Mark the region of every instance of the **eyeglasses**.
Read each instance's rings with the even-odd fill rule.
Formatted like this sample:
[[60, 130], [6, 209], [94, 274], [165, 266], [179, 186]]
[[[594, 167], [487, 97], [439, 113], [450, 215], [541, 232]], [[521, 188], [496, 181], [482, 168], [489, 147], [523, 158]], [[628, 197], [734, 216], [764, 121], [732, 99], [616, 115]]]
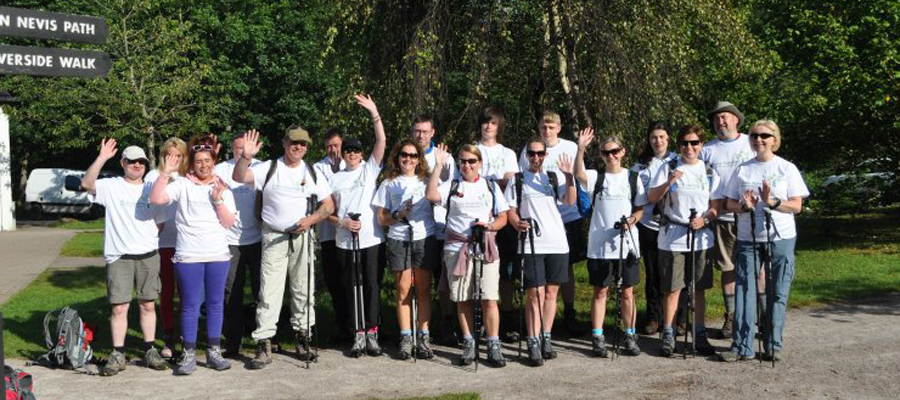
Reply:
[[750, 138], [754, 140], [761, 139], [765, 140], [774, 137], [774, 135], [770, 133], [750, 133]]
[[212, 151], [214, 147], [210, 144], [197, 144], [192, 146], [192, 150], [195, 152], [206, 151]]
[[681, 147], [694, 146], [698, 146], [702, 143], [701, 142], [700, 140], [685, 140], [680, 142]]
[[480, 161], [476, 158], [466, 159], [460, 158], [459, 160], [462, 166], [463, 165], [465, 164], [474, 165]]
[[310, 143], [310, 142], [305, 140], [301, 140], [293, 141], [293, 140], [289, 142], [292, 145], [298, 145], [304, 147], [308, 147]]
[[360, 149], [354, 148], [350, 148], [348, 149], [344, 149], [341, 151], [345, 154], [351, 154], [358, 153], [362, 153], [362, 150]]
[[399, 157], [402, 158], [418, 159], [419, 158], [419, 154], [417, 153], [409, 153], [401, 151], [400, 153], [399, 151]]
[[528, 157], [545, 157], [547, 153], [545, 150], [539, 151], [537, 151], [527, 150], [526, 153]]
[[600, 152], [602, 156], [609, 156], [613, 155], [618, 154], [624, 149], [620, 147], [617, 147], [619, 148], [615, 148], [606, 150], [601, 150]]

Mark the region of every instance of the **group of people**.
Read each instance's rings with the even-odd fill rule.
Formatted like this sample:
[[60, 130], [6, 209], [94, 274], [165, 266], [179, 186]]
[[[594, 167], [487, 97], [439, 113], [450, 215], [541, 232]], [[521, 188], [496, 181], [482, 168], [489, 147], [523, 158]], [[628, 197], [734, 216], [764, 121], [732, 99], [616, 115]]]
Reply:
[[[561, 294], [567, 329], [575, 330], [573, 265], [585, 259], [593, 293], [590, 312], [593, 355], [606, 358], [609, 352], [603, 325], [608, 297], [617, 299], [624, 354], [640, 355], [634, 288], [640, 281], [639, 260], [644, 260], [647, 309], [643, 334], [661, 333], [662, 356], [673, 356], [679, 317], [689, 321], [683, 328], [693, 331], [692, 348], [703, 355], [715, 355], [705, 324], [705, 291], [713, 287], [712, 267], [720, 268], [726, 313], [721, 334], [732, 339], [731, 347], [718, 355], [724, 362], [753, 358], [757, 324], [766, 343], [761, 357], [780, 359], [786, 304], [793, 276], [796, 233], [793, 214], [799, 213], [808, 191], [795, 165], [775, 155], [781, 144], [780, 128], [770, 120], [755, 121], [747, 134], [738, 133], [745, 117], [732, 103], [721, 102], [707, 114], [716, 139], [704, 145], [704, 127], [683, 125], [675, 136], [678, 153], [669, 151], [670, 130], [662, 123], [651, 123], [635, 163], [628, 169], [626, 144], [616, 136], [601, 138], [596, 145], [603, 168], [585, 169], [586, 152], [595, 139], [592, 127], [581, 131], [574, 142], [559, 137], [562, 125], [559, 115], [549, 110], [540, 117], [537, 135], [527, 141], [519, 156], [500, 142], [506, 121], [501, 110], [488, 106], [478, 117], [479, 140], [450, 153], [445, 145], [434, 143], [435, 121], [424, 115], [413, 120], [411, 135], [392, 147], [385, 164], [386, 136], [377, 106], [369, 96], [357, 95], [356, 102], [369, 112], [375, 135], [374, 146], [367, 153], [360, 141], [333, 128], [323, 134], [326, 157], [313, 165], [304, 160], [313, 140], [303, 127], [288, 127], [282, 140], [283, 156], [264, 162], [255, 158], [262, 146], [259, 132], [251, 130], [232, 137], [232, 158], [217, 164], [221, 147], [214, 135], [197, 136], [187, 144], [175, 137], [163, 142], [159, 170], [146, 173], [150, 163], [142, 148], [129, 146], [121, 154], [122, 177], [96, 179], [103, 165], [117, 154], [115, 139], [103, 140], [100, 153], [81, 183], [106, 210], [105, 248], [113, 350], [100, 374], [113, 375], [125, 368], [124, 347], [128, 311], [133, 291], [138, 299], [146, 366], [166, 370], [179, 335], [183, 349], [174, 372], [183, 376], [195, 371], [200, 306], [205, 305], [208, 367], [221, 371], [232, 366], [227, 359], [240, 353], [244, 326], [244, 286], [249, 275], [255, 310], [256, 353], [248, 366], [258, 370], [269, 364], [285, 291], [289, 291], [290, 319], [300, 360], [315, 360], [311, 328], [316, 325], [314, 264], [318, 244], [324, 280], [332, 299], [339, 337], [351, 342], [351, 357], [382, 355], [379, 339], [381, 282], [387, 262], [396, 284], [396, 310], [400, 336], [397, 359], [431, 358], [432, 292], [436, 289], [444, 326], [457, 325], [462, 366], [479, 359], [479, 334], [485, 334], [487, 366], [506, 366], [500, 342], [526, 340], [528, 365], [538, 366], [557, 356], [551, 336]], [[160, 301], [164, 337], [162, 350], [155, 347], [157, 297]], [[524, 311], [525, 329], [518, 329], [514, 308], [517, 286]], [[180, 300], [180, 332], [176, 332], [173, 300], [176, 290]]]

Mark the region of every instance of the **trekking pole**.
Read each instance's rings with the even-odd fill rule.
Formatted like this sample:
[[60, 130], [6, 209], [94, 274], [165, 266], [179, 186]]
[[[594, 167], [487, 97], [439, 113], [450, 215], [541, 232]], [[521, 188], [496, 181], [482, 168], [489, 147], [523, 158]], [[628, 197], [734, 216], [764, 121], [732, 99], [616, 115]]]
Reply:
[[774, 268], [773, 259], [772, 225], [772, 210], [767, 208], [764, 210], [766, 234], [767, 238], [766, 247], [766, 273], [765, 277], [766, 285], [765, 291], [767, 299], [767, 303], [772, 303], [766, 305], [767, 315], [763, 316], [767, 322], [767, 337], [771, 353], [771, 359], [772, 367], [775, 368], [775, 351], [773, 347], [774, 329], [774, 305], [775, 301], [774, 280], [773, 272]]
[[526, 304], [524, 284], [524, 264], [525, 242], [527, 238], [527, 232], [520, 232], [519, 235], [520, 279], [519, 284], [519, 298], [521, 306], [520, 310], [518, 346], [518, 352], [517, 356], [521, 359], [522, 345], [522, 340], [525, 335], [525, 310]]
[[[0, 311], [0, 368], [2, 368], [5, 375], [5, 360], [3, 348], [4, 348], [3, 338], [4, 334], [3, 317], [2, 311]], [[0, 389], [2, 389], [2, 393], [6, 393], [5, 378], [0, 380], [3, 383], [0, 383]]]
[[687, 238], [689, 241], [689, 246], [691, 257], [691, 261], [690, 276], [688, 282], [688, 308], [687, 315], [685, 319], [691, 328], [685, 332], [684, 353], [683, 358], [687, 357], [687, 343], [688, 333], [690, 333], [691, 341], [691, 354], [696, 356], [696, 320], [695, 297], [696, 256], [695, 239], [696, 235], [696, 231], [691, 224], [697, 215], [697, 210], [691, 207], [688, 225], [688, 233]]
[[622, 304], [622, 271], [624, 260], [624, 234], [627, 223], [627, 218], [623, 215], [622, 218], [614, 224], [614, 228], [619, 230], [619, 258], [617, 266], [614, 273], [614, 277], [613, 281], [616, 286], [616, 315], [614, 324], [616, 334], [614, 342], [614, 355], [613, 359], [618, 356], [621, 337], [620, 330], [623, 318], [621, 310]]
[[[753, 250], [753, 267], [755, 275], [755, 280], [756, 284], [754, 286], [758, 285], [760, 271], [757, 267], [757, 257], [758, 247], [756, 236], [756, 231], [755, 208], [750, 210], [750, 218], [751, 234]], [[760, 331], [760, 334], [757, 339], [758, 345], [758, 354], [762, 354], [762, 335]], [[761, 312], [760, 307], [757, 307], [757, 329], [759, 332], [761, 317]], [[757, 287], [757, 301], [759, 301], [759, 292]], [[762, 357], [760, 357], [760, 365], [762, 362]]]
[[[313, 264], [313, 249], [311, 228], [305, 232], [306, 236], [306, 248], [307, 268], [307, 290], [306, 313], [306, 323], [307, 337], [305, 343], [306, 360], [305, 365], [306, 369], [310, 369], [310, 361], [316, 361], [318, 356], [318, 350], [317, 348], [314, 356], [311, 350], [311, 339], [313, 332], [310, 323], [312, 308], [312, 303], [315, 297], [313, 293], [312, 283], [314, 279]], [[312, 214], [313, 198], [308, 198], [307, 212], [307, 216]]]
[[[473, 284], [474, 304], [473, 308], [474, 324], [474, 329], [473, 336], [475, 340], [475, 371], [477, 372], [480, 359], [479, 344], [480, 337], [483, 326], [483, 317], [481, 285], [481, 280], [484, 258], [484, 250], [483, 246], [484, 240], [484, 226], [474, 225], [472, 228], [472, 234], [470, 247], [473, 255]], [[479, 222], [476, 218], [475, 225]]]
[[[411, 281], [411, 317], [413, 334], [412, 335], [413, 345], [414, 353], [418, 347], [417, 326], [418, 328], [417, 294], [417, 285], [415, 272], [411, 265], [412, 263], [413, 229], [411, 224], [406, 218], [402, 221], [406, 223], [408, 231], [408, 242], [406, 248], [406, 268], [410, 269]], [[415, 364], [417, 361], [417, 355], [415, 353], [412, 357]]]
[[[359, 238], [357, 232], [352, 232], [351, 241], [352, 263], [352, 271], [354, 283], [353, 285], [354, 297], [354, 302], [356, 325], [357, 334], [361, 329], [365, 329], [365, 305], [362, 274], [361, 267], [361, 258], [359, 246]], [[359, 221], [361, 213], [348, 213], [349, 218], [354, 221]]]
[[[537, 277], [537, 264], [535, 258], [534, 236], [541, 236], [541, 232], [536, 222], [531, 218], [523, 219], [528, 222], [530, 226], [528, 230], [528, 237], [530, 244], [530, 250], [532, 258], [532, 265], [534, 272], [534, 276]], [[536, 296], [537, 301], [539, 321], [538, 341], [542, 354], [544, 353], [543, 332], [543, 312], [542, 308], [543, 304], [540, 296]], [[537, 288], [534, 289], [537, 293]], [[524, 284], [524, 277], [523, 279], [523, 286]]]

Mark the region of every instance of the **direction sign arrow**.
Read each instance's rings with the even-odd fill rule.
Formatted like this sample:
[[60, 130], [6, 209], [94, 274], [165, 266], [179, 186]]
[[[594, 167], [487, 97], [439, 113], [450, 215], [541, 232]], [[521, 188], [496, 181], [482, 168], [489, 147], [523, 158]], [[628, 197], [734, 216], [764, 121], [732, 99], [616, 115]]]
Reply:
[[108, 54], [102, 52], [66, 49], [29, 47], [19, 46], [0, 45], [0, 74], [16, 74], [50, 76], [95, 77], [105, 76], [109, 71], [111, 64]]
[[108, 36], [108, 28], [104, 19], [96, 17], [75, 15], [35, 10], [30, 10], [8, 7], [0, 7], [0, 36], [26, 37], [30, 38], [51, 39], [73, 42], [100, 44], [104, 44]]

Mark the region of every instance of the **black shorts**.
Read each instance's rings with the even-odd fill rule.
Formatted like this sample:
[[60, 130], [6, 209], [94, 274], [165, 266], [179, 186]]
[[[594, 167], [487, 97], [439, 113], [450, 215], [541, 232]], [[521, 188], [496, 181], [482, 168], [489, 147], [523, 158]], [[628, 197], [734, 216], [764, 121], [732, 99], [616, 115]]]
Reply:
[[428, 236], [427, 238], [413, 241], [410, 246], [410, 242], [389, 238], [387, 240], [387, 257], [392, 272], [401, 272], [409, 266], [440, 272], [440, 259], [443, 249], [438, 246], [438, 242], [434, 236]]
[[500, 280], [514, 280], [519, 278], [520, 272], [521, 259], [518, 254], [518, 245], [519, 247], [518, 232], [510, 225], [508, 224], [497, 233], [496, 240], [500, 256]]
[[[588, 259], [587, 266], [590, 284], [595, 287], [608, 287], [613, 284], [614, 274], [619, 265], [619, 259]], [[637, 285], [640, 281], [640, 271], [638, 267], [638, 260], [633, 254], [629, 254], [626, 260], [624, 260], [622, 271], [622, 287], [632, 287]]]
[[531, 288], [548, 285], [548, 283], [559, 284], [564, 283], [568, 281], [568, 254], [539, 254], [533, 255], [527, 254], [522, 256], [524, 257], [524, 288]]
[[569, 250], [568, 264], [573, 264], [585, 260], [587, 248], [586, 249], [585, 230], [583, 224], [584, 219], [578, 219], [564, 224]]

